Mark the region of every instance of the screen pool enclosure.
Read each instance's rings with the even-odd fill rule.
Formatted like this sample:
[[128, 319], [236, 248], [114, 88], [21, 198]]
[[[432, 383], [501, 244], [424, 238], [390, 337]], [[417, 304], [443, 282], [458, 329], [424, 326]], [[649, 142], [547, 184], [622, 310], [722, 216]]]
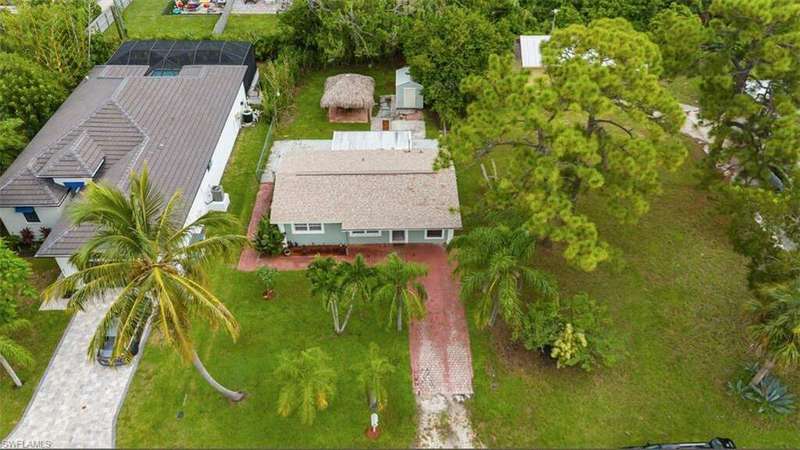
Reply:
[[251, 87], [257, 68], [255, 60], [253, 47], [250, 43], [238, 41], [184, 41], [162, 40], [134, 40], [123, 43], [107, 62], [108, 65], [146, 65], [150, 67], [148, 75], [155, 76], [175, 76], [183, 66], [192, 65], [246, 65], [247, 69], [243, 81], [247, 90]]

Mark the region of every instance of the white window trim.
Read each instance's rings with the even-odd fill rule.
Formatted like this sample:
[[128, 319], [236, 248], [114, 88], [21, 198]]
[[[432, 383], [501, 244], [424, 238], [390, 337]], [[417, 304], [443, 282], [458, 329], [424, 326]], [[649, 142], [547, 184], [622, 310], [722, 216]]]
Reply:
[[351, 230], [347, 232], [349, 233], [350, 237], [382, 237], [382, 230]]
[[[301, 234], [324, 234], [325, 232], [325, 227], [324, 223], [319, 223], [322, 229], [318, 230], [313, 230], [299, 231], [295, 228], [297, 224], [293, 223], [292, 226], [292, 233], [300, 235]], [[318, 223], [301, 223], [307, 225], [316, 224]]]
[[[429, 240], [443, 240], [446, 238], [447, 234], [447, 230], [445, 229], [425, 229], [424, 239]], [[437, 231], [441, 232], [441, 235], [437, 237], [430, 237], [429, 234], [430, 231]]]
[[[401, 243], [405, 244], [408, 243], [409, 232], [406, 228], [405, 230], [398, 229], [394, 230], [389, 230], [389, 242], [392, 243]], [[396, 231], [404, 231], [404, 240], [400, 241], [395, 241], [393, 238], [393, 232]]]

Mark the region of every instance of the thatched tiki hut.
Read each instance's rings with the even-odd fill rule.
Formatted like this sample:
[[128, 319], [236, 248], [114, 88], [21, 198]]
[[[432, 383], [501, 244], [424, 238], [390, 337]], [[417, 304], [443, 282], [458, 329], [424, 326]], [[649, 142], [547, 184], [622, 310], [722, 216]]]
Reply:
[[329, 122], [342, 123], [368, 123], [371, 119], [372, 109], [375, 103], [374, 96], [375, 80], [371, 77], [355, 74], [341, 74], [327, 78], [325, 85], [324, 92], [319, 105], [328, 110]]

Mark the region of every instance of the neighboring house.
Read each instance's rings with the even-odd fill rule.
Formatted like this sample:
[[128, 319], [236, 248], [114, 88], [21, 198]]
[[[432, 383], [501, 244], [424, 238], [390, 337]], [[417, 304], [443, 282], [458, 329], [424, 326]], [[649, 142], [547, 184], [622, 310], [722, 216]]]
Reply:
[[210, 40], [198, 41], [152, 40], [133, 40], [124, 42], [108, 60], [107, 65], [144, 65], [149, 66], [149, 76], [169, 76], [179, 72], [182, 67], [189, 65], [238, 65], [247, 66], [243, 81], [246, 90], [249, 96], [257, 98], [259, 89], [258, 83], [259, 75], [252, 44], [241, 41], [216, 41]]
[[404, 67], [396, 70], [395, 87], [395, 109], [423, 109], [424, 103], [423, 92], [423, 86], [415, 81], [411, 76], [409, 67]]
[[371, 77], [355, 74], [340, 74], [326, 79], [323, 96], [320, 101], [320, 106], [328, 111], [328, 118], [330, 123], [369, 123], [372, 116], [372, 110], [375, 104], [374, 96], [375, 80]]
[[521, 35], [517, 42], [517, 55], [518, 59], [521, 63], [522, 68], [530, 69], [543, 68], [541, 48], [542, 43], [549, 41], [550, 37], [549, 35]]
[[0, 179], [0, 219], [10, 233], [18, 234], [25, 227], [37, 232], [42, 226], [53, 229], [35, 256], [54, 257], [65, 275], [74, 270], [68, 262], [69, 257], [94, 234], [91, 226], [74, 227], [63, 211], [88, 181], [99, 181], [127, 189], [129, 173], [148, 166], [153, 185], [165, 198], [181, 191], [184, 200], [177, 212], [185, 224], [210, 210], [226, 210], [229, 202], [227, 195], [212, 194], [212, 187], [219, 184], [240, 127], [241, 113], [246, 97], [243, 81], [248, 67], [242, 65], [186, 66], [171, 74], [153, 74], [149, 66], [129, 66], [107, 65], [94, 68], [37, 134]]
[[[337, 132], [333, 141], [299, 141], [272, 162], [275, 182], [270, 219], [285, 235], [286, 241], [298, 245], [341, 245], [421, 243], [446, 244], [452, 239], [454, 231], [462, 228], [455, 170], [451, 167], [435, 171], [433, 166], [438, 154], [438, 143], [434, 140], [411, 140], [409, 132]], [[386, 148], [368, 144], [377, 142], [389, 142]]]

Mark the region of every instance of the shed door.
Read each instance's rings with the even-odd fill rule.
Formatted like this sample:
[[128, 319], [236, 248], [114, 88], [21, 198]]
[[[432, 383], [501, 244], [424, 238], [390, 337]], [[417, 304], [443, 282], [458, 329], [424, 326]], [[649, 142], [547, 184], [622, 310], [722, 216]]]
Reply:
[[404, 108], [416, 108], [416, 101], [417, 89], [413, 87], [404, 87], [403, 90]]

